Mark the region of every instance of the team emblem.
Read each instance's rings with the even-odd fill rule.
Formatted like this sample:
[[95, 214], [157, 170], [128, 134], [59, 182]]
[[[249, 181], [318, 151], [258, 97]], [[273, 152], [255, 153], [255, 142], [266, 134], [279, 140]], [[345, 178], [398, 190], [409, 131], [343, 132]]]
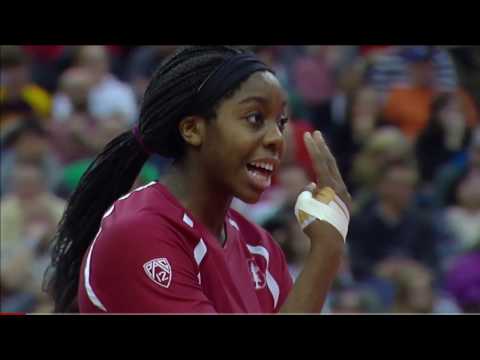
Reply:
[[264, 273], [253, 259], [249, 259], [248, 262], [249, 271], [250, 271], [254, 285], [256, 290], [259, 290], [265, 288], [266, 282], [266, 278], [265, 273]]
[[159, 285], [166, 288], [170, 286], [172, 275], [171, 266], [166, 258], [157, 258], [149, 261], [143, 265], [144, 270], [148, 277], [153, 281]]

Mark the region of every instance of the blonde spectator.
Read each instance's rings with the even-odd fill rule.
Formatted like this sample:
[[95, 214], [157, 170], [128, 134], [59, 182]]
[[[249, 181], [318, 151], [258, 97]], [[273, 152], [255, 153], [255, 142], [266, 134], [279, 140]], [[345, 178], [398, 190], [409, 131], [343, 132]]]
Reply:
[[447, 208], [447, 223], [454, 235], [457, 250], [463, 251], [480, 246], [480, 174], [471, 173], [460, 182], [457, 191], [457, 204]]
[[[0, 203], [1, 212], [0, 216], [1, 230], [1, 273], [2, 295], [2, 311], [34, 311], [41, 308], [43, 310], [47, 309], [50, 301], [42, 291], [41, 287], [44, 273], [50, 260], [50, 254], [48, 244], [63, 213], [65, 206], [65, 202], [51, 193], [46, 189], [41, 170], [33, 164], [18, 163], [12, 173], [14, 188], [13, 193], [3, 197]], [[17, 301], [21, 298], [29, 301]]]

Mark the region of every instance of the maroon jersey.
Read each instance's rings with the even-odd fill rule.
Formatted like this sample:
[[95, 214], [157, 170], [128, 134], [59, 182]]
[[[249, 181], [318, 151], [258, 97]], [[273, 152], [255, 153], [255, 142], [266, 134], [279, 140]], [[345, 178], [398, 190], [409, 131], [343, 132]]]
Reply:
[[82, 264], [78, 296], [80, 312], [87, 313], [247, 313], [276, 313], [285, 300], [292, 286], [292, 282], [283, 253], [267, 232], [230, 208], [226, 215], [225, 224], [227, 239], [224, 246], [187, 210], [159, 183], [153, 182], [135, 190], [116, 201], [103, 217], [100, 228], [93, 242], [87, 251]]

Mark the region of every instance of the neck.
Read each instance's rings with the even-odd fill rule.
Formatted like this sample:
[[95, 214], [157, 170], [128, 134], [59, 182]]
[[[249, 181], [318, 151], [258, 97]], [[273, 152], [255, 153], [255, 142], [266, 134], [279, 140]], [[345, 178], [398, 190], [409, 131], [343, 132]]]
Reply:
[[186, 163], [180, 164], [174, 164], [168, 175], [163, 178], [162, 182], [182, 205], [192, 213], [212, 234], [218, 238], [222, 244], [224, 241], [224, 223], [226, 214], [230, 206], [233, 196], [226, 193], [222, 193], [219, 186], [207, 176], [197, 162]]

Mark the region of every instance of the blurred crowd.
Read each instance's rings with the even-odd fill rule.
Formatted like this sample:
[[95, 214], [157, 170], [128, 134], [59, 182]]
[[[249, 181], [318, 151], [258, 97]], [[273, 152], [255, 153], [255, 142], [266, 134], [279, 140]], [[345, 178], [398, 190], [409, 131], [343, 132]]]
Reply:
[[[296, 223], [293, 210], [297, 194], [315, 178], [311, 161], [302, 140], [303, 132], [320, 129], [329, 144], [354, 200], [345, 260], [327, 300], [323, 313], [480, 313], [480, 47], [386, 46], [366, 46], [246, 46], [273, 68], [289, 95], [291, 120], [286, 129], [287, 151], [280, 171], [259, 203], [249, 206], [236, 198], [232, 206], [269, 231], [285, 252], [292, 278], [297, 278], [310, 243]], [[43, 274], [50, 260], [51, 240], [69, 196], [95, 156], [109, 140], [132, 126], [136, 120], [144, 91], [156, 67], [177, 46], [1, 46], [0, 113], [1, 174], [0, 193], [1, 215], [1, 282], [0, 293], [1, 311], [48, 312], [52, 309], [51, 301], [42, 290]], [[154, 155], [143, 168], [134, 187], [159, 178], [168, 170], [169, 160]]]

